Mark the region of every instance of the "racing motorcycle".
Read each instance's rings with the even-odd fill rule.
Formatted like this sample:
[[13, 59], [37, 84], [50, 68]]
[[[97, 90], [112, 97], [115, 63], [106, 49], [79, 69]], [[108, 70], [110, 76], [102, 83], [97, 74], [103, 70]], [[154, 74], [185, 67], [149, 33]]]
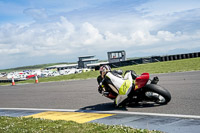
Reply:
[[[128, 98], [126, 101], [125, 105], [128, 105], [132, 103], [137, 103], [137, 104], [141, 102], [154, 102], [152, 103], [163, 105], [168, 103], [171, 99], [171, 95], [169, 91], [163, 87], [157, 84], [159, 80], [159, 79], [157, 76], [152, 79], [150, 79], [150, 77], [149, 73], [144, 73], [139, 76], [138, 75], [133, 79], [135, 79], [132, 90], [128, 96]], [[117, 96], [110, 88], [110, 90], [105, 87], [106, 86], [108, 86], [104, 83], [99, 85], [99, 90], [103, 87], [100, 85], [103, 85], [104, 86], [106, 90], [104, 91], [98, 91], [104, 96], [110, 99], [114, 100]], [[122, 74], [120, 71], [120, 75]]]

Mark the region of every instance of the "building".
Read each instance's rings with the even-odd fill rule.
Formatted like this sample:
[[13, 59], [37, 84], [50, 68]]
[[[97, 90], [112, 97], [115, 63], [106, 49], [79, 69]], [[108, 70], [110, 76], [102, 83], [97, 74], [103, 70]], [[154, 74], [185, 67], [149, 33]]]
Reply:
[[90, 55], [88, 56], [82, 56], [77, 58], [79, 58], [78, 63], [78, 68], [87, 68], [88, 66], [87, 65], [89, 64], [93, 64], [98, 63], [98, 59], [94, 58], [95, 56]]
[[108, 58], [108, 62], [111, 63], [119, 62], [127, 60], [126, 59], [126, 54], [124, 50], [120, 50], [122, 51], [115, 51], [107, 52]]
[[78, 64], [63, 64], [59, 65], [56, 65], [48, 67], [46, 67], [46, 70], [57, 69], [58, 71], [67, 69], [78, 68]]

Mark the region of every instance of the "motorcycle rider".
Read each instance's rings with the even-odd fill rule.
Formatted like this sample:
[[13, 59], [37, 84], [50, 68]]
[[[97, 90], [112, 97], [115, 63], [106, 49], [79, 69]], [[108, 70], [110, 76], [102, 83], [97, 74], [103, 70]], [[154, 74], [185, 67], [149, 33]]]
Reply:
[[120, 75], [119, 75], [117, 71], [111, 71], [111, 70], [110, 66], [106, 65], [102, 65], [104, 66], [101, 66], [99, 70], [100, 70], [100, 75], [97, 79], [99, 86], [99, 92], [101, 93], [109, 90], [110, 88], [110, 91], [114, 92], [114, 95], [118, 97], [115, 98], [115, 102], [114, 102], [116, 106], [120, 106], [123, 105], [130, 94], [131, 91], [134, 86], [133, 81], [137, 76], [136, 75], [133, 71], [126, 71], [124, 78]]

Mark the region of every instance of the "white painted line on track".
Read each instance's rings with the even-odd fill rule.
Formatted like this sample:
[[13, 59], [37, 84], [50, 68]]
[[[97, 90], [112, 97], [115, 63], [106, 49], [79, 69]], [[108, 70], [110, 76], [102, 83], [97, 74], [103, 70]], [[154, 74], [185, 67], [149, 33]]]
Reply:
[[91, 110], [87, 110], [71, 109], [50, 109], [34, 108], [0, 108], [0, 110], [16, 110], [20, 111], [18, 110], [25, 111], [23, 110], [28, 111], [54, 111], [69, 112], [84, 112], [99, 113], [104, 113], [117, 114], [121, 114], [136, 115], [154, 116], [166, 117], [170, 117], [185, 118], [196, 119], [200, 119], [200, 116], [194, 115], [188, 115], [172, 114], [168, 114], [154, 113], [138, 112], [133, 112], [117, 111], [105, 111]]
[[0, 110], [19, 110], [32, 111], [62, 111], [65, 112], [63, 111], [68, 112], [74, 112], [78, 110], [74, 109], [50, 109], [36, 108], [0, 108]]

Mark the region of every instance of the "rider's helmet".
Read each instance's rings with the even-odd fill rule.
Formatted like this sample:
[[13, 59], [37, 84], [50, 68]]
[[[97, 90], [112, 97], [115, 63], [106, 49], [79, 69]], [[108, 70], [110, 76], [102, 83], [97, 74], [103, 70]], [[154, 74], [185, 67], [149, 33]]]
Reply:
[[101, 66], [99, 70], [101, 75], [102, 72], [110, 72], [111, 70], [110, 66], [108, 65], [105, 65]]

